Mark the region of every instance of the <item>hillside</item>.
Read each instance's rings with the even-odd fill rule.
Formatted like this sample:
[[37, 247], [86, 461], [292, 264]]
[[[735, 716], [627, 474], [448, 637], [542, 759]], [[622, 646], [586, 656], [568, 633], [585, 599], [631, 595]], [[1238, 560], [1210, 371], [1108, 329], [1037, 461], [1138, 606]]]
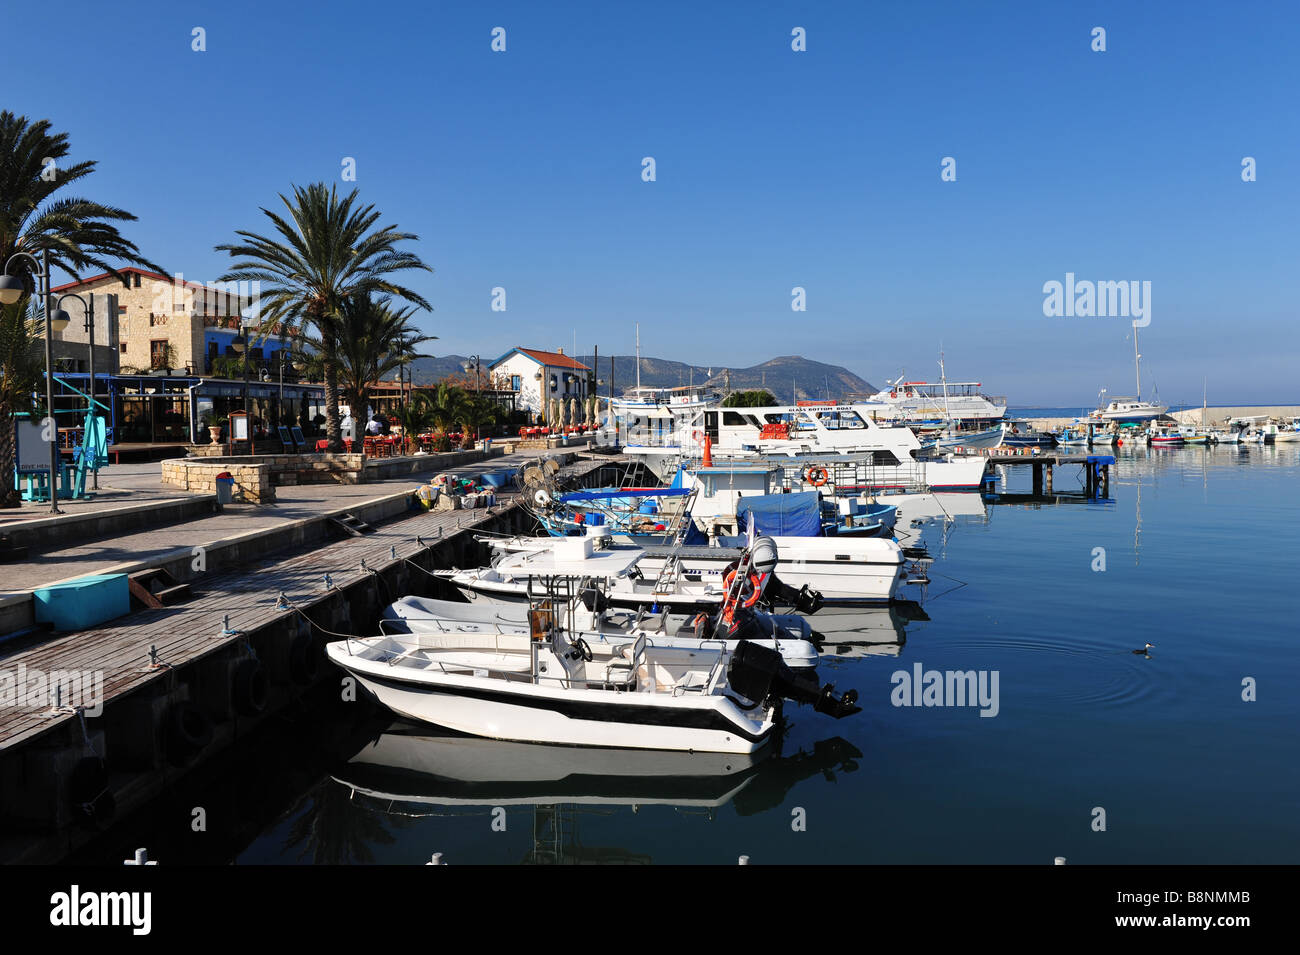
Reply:
[[[766, 388], [781, 402], [808, 399], [839, 398], [850, 394], [876, 391], [871, 384], [844, 368], [794, 356], [777, 357], [757, 365], [743, 368], [693, 365], [665, 359], [643, 356], [641, 360], [640, 384], [650, 387], [672, 387], [705, 383], [723, 391], [728, 383], [732, 391]], [[619, 355], [613, 358], [614, 385], [618, 393], [635, 385], [636, 379], [636, 357]], [[598, 376], [606, 381], [606, 390], [611, 377], [611, 358], [600, 356]], [[585, 356], [579, 360], [591, 366], [591, 356]]]
[[[720, 366], [693, 365], [666, 359], [644, 356], [641, 360], [641, 385], [651, 387], [671, 387], [707, 383], [722, 391], [729, 376], [730, 390], [739, 391], [766, 387], [781, 403], [809, 399], [840, 398], [850, 394], [872, 393], [876, 390], [874, 386], [846, 369], [796, 356], [781, 356], [750, 367], [724, 369]], [[419, 359], [412, 364], [413, 379], [418, 384], [431, 384], [450, 374], [461, 374], [466, 357], [452, 356]], [[619, 394], [636, 383], [636, 360], [634, 356], [613, 356], [613, 385]], [[601, 354], [596, 376], [606, 381], [600, 392], [608, 394], [611, 378], [611, 358]], [[589, 355], [577, 359], [589, 366], [593, 366], [593, 358]]]

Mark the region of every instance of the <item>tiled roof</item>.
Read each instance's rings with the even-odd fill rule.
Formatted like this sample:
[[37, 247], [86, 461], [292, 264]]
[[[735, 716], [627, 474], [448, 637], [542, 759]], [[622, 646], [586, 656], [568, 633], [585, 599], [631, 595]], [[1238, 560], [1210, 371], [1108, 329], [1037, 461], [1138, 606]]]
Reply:
[[551, 367], [567, 368], [590, 371], [588, 367], [570, 357], [559, 353], [543, 351], [532, 349], [518, 348], [516, 350], [531, 357], [544, 365]]

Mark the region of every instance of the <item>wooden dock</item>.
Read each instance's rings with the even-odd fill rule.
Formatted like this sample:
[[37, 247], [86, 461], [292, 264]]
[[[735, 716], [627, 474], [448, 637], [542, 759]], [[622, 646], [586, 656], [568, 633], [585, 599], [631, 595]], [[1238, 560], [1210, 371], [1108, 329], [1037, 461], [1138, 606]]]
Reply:
[[1029, 466], [1033, 468], [1032, 479], [1033, 495], [1053, 494], [1053, 472], [1056, 467], [1067, 465], [1076, 465], [1082, 467], [1085, 481], [1085, 495], [1090, 498], [1109, 496], [1109, 471], [1116, 461], [1113, 455], [1050, 453], [1029, 454], [1012, 453], [1007, 449], [999, 449], [989, 453], [987, 457], [991, 464], [1002, 466]]
[[[308, 551], [272, 557], [255, 565], [206, 574], [191, 581], [196, 596], [188, 602], [127, 614], [95, 629], [58, 634], [0, 655], [0, 677], [22, 693], [34, 678], [54, 680], [55, 674], [94, 675], [103, 681], [93, 700], [74, 700], [89, 706], [102, 700], [102, 715], [52, 706], [47, 695], [12, 698], [0, 710], [0, 811], [18, 829], [44, 835], [44, 849], [0, 839], [0, 860], [44, 860], [88, 814], [102, 826], [122, 804], [140, 806], [197, 761], [231, 742], [332, 674], [321, 647], [341, 635], [370, 635], [383, 606], [409, 592], [425, 593], [431, 569], [480, 560], [482, 545], [475, 541], [473, 531], [520, 532], [533, 524], [516, 491], [499, 494], [494, 507], [413, 513]], [[611, 462], [587, 457], [561, 470], [561, 475], [582, 479]], [[177, 733], [195, 743], [195, 751], [177, 754]], [[257, 693], [248, 694], [248, 678], [257, 672]]]

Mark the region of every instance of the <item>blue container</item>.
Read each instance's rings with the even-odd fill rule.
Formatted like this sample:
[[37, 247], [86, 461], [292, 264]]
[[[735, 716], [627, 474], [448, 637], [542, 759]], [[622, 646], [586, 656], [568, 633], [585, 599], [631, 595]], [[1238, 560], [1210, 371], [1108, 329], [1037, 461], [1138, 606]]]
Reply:
[[35, 620], [39, 623], [49, 623], [57, 631], [74, 631], [94, 628], [100, 624], [126, 614], [130, 611], [129, 585], [126, 574], [89, 575], [66, 582], [35, 589], [33, 593]]

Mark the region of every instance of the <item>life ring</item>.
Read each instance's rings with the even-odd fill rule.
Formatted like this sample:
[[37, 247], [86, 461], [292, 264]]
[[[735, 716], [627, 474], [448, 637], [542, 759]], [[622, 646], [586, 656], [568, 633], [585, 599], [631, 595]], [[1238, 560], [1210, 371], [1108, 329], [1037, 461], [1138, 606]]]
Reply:
[[804, 473], [805, 480], [814, 487], [820, 487], [826, 484], [829, 478], [829, 474], [826, 468], [817, 466], [809, 466]]
[[891, 398], [897, 398], [897, 391], [892, 389], [890, 394]]
[[[757, 604], [761, 596], [761, 577], [757, 574], [751, 573], [747, 581], [748, 591], [742, 589], [742, 593], [738, 600], [739, 605], [747, 609]], [[735, 579], [736, 571], [732, 570], [724, 579], [725, 588], [729, 593]]]
[[692, 440], [698, 443], [703, 441], [704, 437], [703, 433], [699, 430], [694, 430], [692, 433]]

